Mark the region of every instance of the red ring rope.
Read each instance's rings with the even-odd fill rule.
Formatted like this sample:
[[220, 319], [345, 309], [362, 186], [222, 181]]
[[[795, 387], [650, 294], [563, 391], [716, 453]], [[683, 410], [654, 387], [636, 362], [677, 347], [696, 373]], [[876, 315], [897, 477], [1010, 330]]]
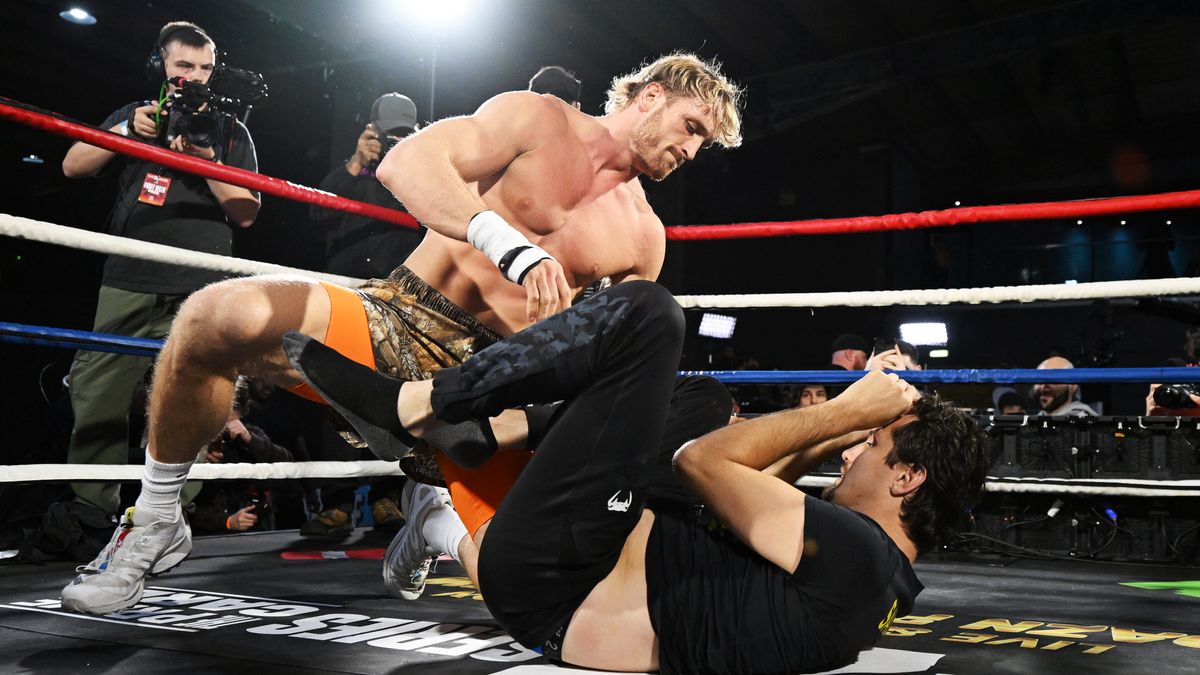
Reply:
[[[778, 222], [762, 222], [721, 225], [677, 226], [665, 228], [667, 240], [684, 241], [852, 233], [953, 226], [958, 224], [1083, 217], [1194, 207], [1200, 206], [1200, 190], [1070, 201], [962, 207], [901, 214]], [[404, 212], [348, 199], [272, 177], [199, 159], [30, 109], [10, 99], [0, 97], [0, 117], [6, 118], [107, 149], [224, 182], [307, 203], [366, 216], [412, 228], [420, 227], [412, 216]]]
[[238, 168], [217, 164], [85, 125], [72, 122], [47, 114], [16, 106], [16, 101], [0, 97], [0, 116], [37, 128], [78, 140], [109, 150], [223, 182], [302, 202], [357, 214], [415, 229], [419, 227], [419, 223], [410, 215], [402, 211], [348, 199], [308, 187]]
[[879, 231], [941, 227], [970, 223], [1070, 218], [1195, 207], [1200, 206], [1200, 190], [1070, 201], [962, 207], [910, 213], [783, 222], [765, 222], [722, 225], [679, 226], [666, 228], [668, 239], [677, 241], [874, 232]]

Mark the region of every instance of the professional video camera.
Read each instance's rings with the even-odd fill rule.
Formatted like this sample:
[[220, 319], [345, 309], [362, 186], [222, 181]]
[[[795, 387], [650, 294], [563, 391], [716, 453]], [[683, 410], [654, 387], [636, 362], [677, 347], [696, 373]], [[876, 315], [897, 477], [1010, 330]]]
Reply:
[[163, 109], [166, 119], [158, 124], [158, 142], [166, 147], [177, 137], [182, 136], [192, 145], [198, 147], [224, 146], [232, 137], [235, 119], [256, 104], [266, 99], [268, 88], [260, 74], [237, 68], [222, 66], [215, 71], [207, 84], [187, 80], [181, 77], [172, 78], [170, 82], [177, 90], [164, 102]]

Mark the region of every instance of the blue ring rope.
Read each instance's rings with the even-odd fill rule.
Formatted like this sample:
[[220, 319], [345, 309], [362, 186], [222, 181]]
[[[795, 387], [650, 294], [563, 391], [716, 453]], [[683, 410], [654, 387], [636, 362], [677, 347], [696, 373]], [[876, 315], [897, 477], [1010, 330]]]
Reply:
[[[1033, 369], [979, 369], [896, 371], [902, 378], [911, 383], [975, 383], [1014, 384], [1059, 383], [1076, 384], [1106, 382], [1169, 383], [1187, 383], [1200, 382], [1200, 369], [1181, 367], [1160, 367], [1156, 368], [1088, 368], [1043, 370]], [[102, 333], [0, 322], [0, 341], [121, 353], [152, 357], [162, 346], [163, 340], [121, 336]], [[680, 375], [705, 375], [729, 384], [838, 384], [854, 382], [862, 376], [862, 371], [805, 370], [796, 371], [680, 371]]]

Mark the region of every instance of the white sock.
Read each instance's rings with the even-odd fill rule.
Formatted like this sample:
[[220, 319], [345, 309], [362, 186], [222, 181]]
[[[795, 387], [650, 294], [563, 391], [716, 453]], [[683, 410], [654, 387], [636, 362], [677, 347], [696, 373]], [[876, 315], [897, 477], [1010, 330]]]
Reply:
[[147, 453], [144, 473], [142, 479], [142, 489], [135, 505], [134, 523], [140, 526], [159, 520], [173, 520], [180, 503], [180, 495], [194, 460], [178, 464], [170, 464], [158, 462]]
[[448, 554], [456, 560], [460, 560], [458, 549], [461, 540], [468, 535], [465, 526], [451, 506], [437, 506], [426, 516], [422, 529], [422, 534], [430, 545]]

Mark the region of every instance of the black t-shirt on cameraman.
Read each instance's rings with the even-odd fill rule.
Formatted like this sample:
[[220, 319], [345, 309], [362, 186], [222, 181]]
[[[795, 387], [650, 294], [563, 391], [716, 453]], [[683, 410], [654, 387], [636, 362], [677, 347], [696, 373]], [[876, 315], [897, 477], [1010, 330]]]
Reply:
[[[411, 229], [392, 223], [356, 214], [311, 206], [310, 215], [313, 221], [329, 228], [325, 271], [334, 274], [365, 278], [386, 278], [394, 269], [402, 264], [422, 240], [424, 231]], [[320, 184], [321, 189], [343, 197], [401, 211], [404, 206], [372, 175], [351, 176], [341, 165], [330, 172]]]
[[[232, 252], [232, 230], [225, 213], [204, 178], [164, 167], [158, 164], [118, 154], [110, 165], [119, 169], [118, 196], [108, 225], [110, 234], [197, 251], [229, 256]], [[188, 294], [207, 284], [230, 276], [223, 273], [112, 255], [106, 261], [102, 283], [107, 286], [143, 293]], [[214, 148], [218, 161], [230, 166], [257, 171], [257, 161], [253, 142], [245, 126], [236, 121], [231, 144]], [[149, 173], [171, 179], [162, 207], [143, 203], [138, 198]], [[101, 128], [108, 129], [131, 117], [134, 109], [150, 102], [133, 102], [115, 111], [102, 123]]]

